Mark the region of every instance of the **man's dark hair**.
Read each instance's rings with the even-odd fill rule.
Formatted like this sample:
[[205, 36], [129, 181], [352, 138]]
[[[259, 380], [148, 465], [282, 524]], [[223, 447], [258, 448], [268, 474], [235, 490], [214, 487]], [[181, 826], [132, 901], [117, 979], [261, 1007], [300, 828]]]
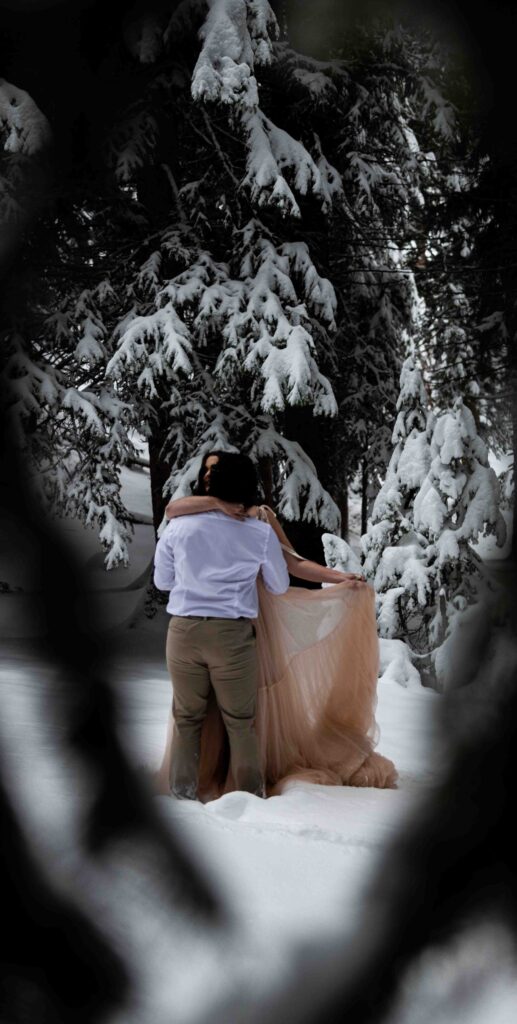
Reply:
[[249, 457], [239, 453], [219, 452], [218, 456], [219, 462], [211, 469], [208, 494], [229, 502], [241, 503], [247, 508], [258, 503], [258, 480], [255, 465]]

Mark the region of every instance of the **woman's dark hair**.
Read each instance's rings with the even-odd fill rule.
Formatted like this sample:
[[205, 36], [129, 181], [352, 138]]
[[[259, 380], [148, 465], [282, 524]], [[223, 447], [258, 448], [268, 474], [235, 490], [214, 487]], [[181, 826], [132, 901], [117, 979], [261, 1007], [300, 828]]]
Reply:
[[219, 461], [211, 468], [208, 494], [225, 501], [239, 503], [247, 507], [257, 504], [259, 500], [259, 486], [255, 465], [249, 457], [241, 454], [224, 451], [210, 451], [204, 456], [201, 467], [196, 488], [194, 494], [206, 494], [204, 487], [203, 477], [206, 470], [206, 461], [210, 456], [217, 455]]
[[205, 453], [203, 457], [196, 482], [192, 487], [192, 494], [196, 496], [203, 496], [207, 493], [205, 489], [204, 481], [204, 477], [206, 470], [206, 463], [208, 458], [212, 456], [216, 456], [220, 459], [222, 455], [225, 455], [229, 453], [219, 450], [212, 450]]

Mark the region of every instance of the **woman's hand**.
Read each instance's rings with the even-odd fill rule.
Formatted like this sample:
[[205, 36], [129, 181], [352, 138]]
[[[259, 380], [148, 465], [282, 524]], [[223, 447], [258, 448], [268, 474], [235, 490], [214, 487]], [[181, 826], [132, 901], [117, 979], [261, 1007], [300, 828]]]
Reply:
[[339, 572], [339, 579], [336, 579], [336, 582], [344, 582], [354, 587], [360, 586], [366, 583], [365, 577], [359, 573], [349, 573]]
[[165, 510], [165, 515], [167, 519], [188, 515], [218, 510], [234, 518], [241, 520], [246, 519], [246, 513], [245, 506], [241, 504], [227, 502], [210, 495], [202, 496], [190, 496], [177, 499], [169, 502]]
[[354, 574], [350, 573], [351, 574], [346, 574], [346, 581], [353, 589], [360, 588], [366, 585], [366, 581], [365, 577], [358, 573]]
[[228, 502], [221, 499], [213, 499], [216, 504], [216, 508], [227, 515], [240, 521], [245, 521], [249, 512], [247, 513], [244, 505], [238, 503]]

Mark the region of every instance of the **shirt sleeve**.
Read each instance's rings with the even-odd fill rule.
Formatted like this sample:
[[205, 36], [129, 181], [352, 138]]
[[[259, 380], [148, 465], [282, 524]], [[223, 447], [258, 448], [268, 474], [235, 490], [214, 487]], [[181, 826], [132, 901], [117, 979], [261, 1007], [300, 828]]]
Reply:
[[155, 553], [154, 570], [154, 584], [158, 590], [170, 591], [174, 585], [175, 577], [174, 555], [172, 541], [173, 537], [172, 526], [170, 522], [167, 527], [163, 532], [158, 542]]
[[280, 594], [286, 592], [289, 586], [289, 575], [286, 563], [281, 547], [280, 543], [273, 529], [269, 525], [263, 563], [261, 567], [263, 579], [266, 587], [271, 593]]

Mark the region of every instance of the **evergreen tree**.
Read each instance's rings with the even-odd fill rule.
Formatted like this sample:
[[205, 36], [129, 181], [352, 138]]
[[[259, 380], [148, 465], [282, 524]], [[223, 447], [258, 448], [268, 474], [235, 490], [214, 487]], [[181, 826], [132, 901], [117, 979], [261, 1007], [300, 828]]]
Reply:
[[397, 419], [393, 435], [394, 448], [384, 481], [375, 501], [368, 531], [363, 537], [364, 571], [377, 592], [377, 613], [381, 636], [405, 639], [421, 654], [438, 647], [449, 633], [456, 614], [477, 600], [480, 583], [480, 565], [471, 543], [482, 535], [495, 534], [499, 545], [505, 541], [505, 525], [500, 510], [499, 481], [489, 465], [486, 445], [478, 435], [473, 414], [459, 396], [451, 409], [437, 416], [429, 410], [421, 373], [415, 366], [414, 357], [409, 357], [402, 368]]
[[381, 636], [408, 639], [416, 648], [426, 642], [425, 623], [431, 590], [429, 579], [429, 561], [425, 543], [414, 522], [413, 505], [429, 470], [431, 458], [430, 439], [432, 420], [420, 370], [416, 365], [414, 357], [410, 356], [404, 362], [400, 377], [400, 392], [397, 404], [398, 413], [392, 437], [394, 447], [384, 481], [375, 500], [368, 532], [361, 539], [364, 556], [364, 572], [375, 588], [377, 595], [377, 613]]
[[428, 566], [429, 614], [427, 627], [430, 646], [436, 647], [443, 641], [456, 612], [465, 608], [476, 600], [480, 578], [479, 561], [470, 544], [480, 536], [494, 534], [500, 547], [505, 541], [506, 527], [499, 509], [499, 486], [495, 471], [489, 466], [486, 446], [478, 434], [473, 414], [459, 396], [452, 407], [437, 418], [431, 441], [431, 460], [429, 469], [414, 500], [414, 525], [427, 541], [426, 561]]
[[329, 275], [336, 288], [338, 332], [335, 347], [338, 368], [332, 379], [339, 408], [339, 423], [344, 426], [337, 439], [334, 475], [350, 479], [360, 470], [363, 499], [362, 530], [366, 530], [369, 505], [383, 479], [390, 452], [390, 440], [395, 417], [401, 364], [409, 339], [419, 342], [425, 330], [423, 319], [425, 311], [418, 260], [422, 235], [433, 227], [448, 194], [449, 152], [458, 138], [455, 109], [446, 97], [448, 62], [428, 32], [417, 35], [385, 19], [358, 30], [349, 48], [354, 59], [353, 74], [349, 70], [343, 89], [341, 125], [336, 137], [336, 149], [327, 152], [346, 182], [346, 201], [335, 206], [330, 227], [330, 242], [334, 251]]
[[66, 197], [37, 225], [32, 253], [43, 254], [44, 272], [36, 281], [29, 247], [26, 268], [33, 271], [26, 319], [13, 315], [8, 368], [16, 419], [49, 497], [63, 509], [100, 525], [110, 566], [127, 558], [128, 517], [119, 498], [118, 467], [132, 456], [135, 430], [149, 440], [155, 523], [170, 493], [185, 493], [199, 466], [194, 455], [211, 447], [240, 447], [258, 461], [267, 497], [285, 516], [339, 531], [339, 508], [346, 510], [346, 480], [360, 465], [377, 488], [394, 410], [401, 346], [418, 330], [420, 303], [410, 259], [416, 210], [444, 185], [438, 160], [427, 159], [430, 138], [449, 144], [453, 112], [440, 91], [443, 69], [430, 61], [431, 43], [401, 29], [365, 32], [333, 61], [315, 61], [278, 42], [276, 18], [266, 2], [184, 0], [172, 10], [136, 17], [124, 28], [126, 51], [114, 50], [105, 66], [105, 90], [113, 79], [122, 84], [99, 130], [99, 148], [84, 159]]

